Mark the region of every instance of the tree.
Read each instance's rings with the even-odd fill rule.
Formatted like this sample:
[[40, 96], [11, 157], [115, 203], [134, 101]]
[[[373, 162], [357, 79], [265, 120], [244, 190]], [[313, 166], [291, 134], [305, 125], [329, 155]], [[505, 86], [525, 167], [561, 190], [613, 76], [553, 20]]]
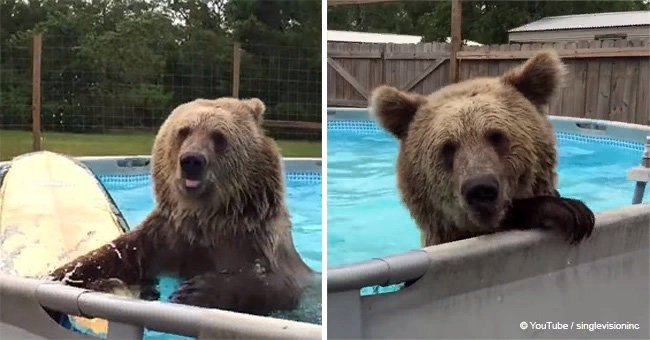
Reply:
[[197, 98], [213, 98], [230, 95], [232, 90], [232, 61], [233, 41], [241, 41], [243, 47], [241, 96], [259, 96], [266, 102], [270, 117], [280, 117], [288, 112], [304, 119], [320, 120], [320, 2], [220, 0], [98, 0], [88, 1], [66, 0], [0, 0], [0, 127], [29, 126], [31, 118], [31, 42], [35, 32], [43, 32], [42, 86], [43, 100], [42, 120], [45, 128], [69, 131], [87, 131], [113, 129], [155, 129], [175, 105]]
[[241, 95], [245, 97], [250, 96], [262, 96], [265, 100], [269, 118], [286, 119], [297, 116], [314, 121], [320, 121], [321, 104], [321, 18], [319, 1], [294, 1], [272, 0], [249, 1], [245, 0], [230, 0], [225, 7], [226, 24], [232, 31], [235, 39], [241, 42], [245, 53], [242, 60], [242, 70], [246, 70], [245, 78], [250, 81], [242, 83]]

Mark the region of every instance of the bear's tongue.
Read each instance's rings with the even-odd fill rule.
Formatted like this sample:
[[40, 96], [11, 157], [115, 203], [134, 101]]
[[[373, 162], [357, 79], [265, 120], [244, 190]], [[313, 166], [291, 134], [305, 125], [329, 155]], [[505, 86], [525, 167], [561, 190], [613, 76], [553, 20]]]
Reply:
[[197, 180], [194, 180], [186, 179], [185, 182], [186, 187], [193, 188], [195, 188], [199, 186], [201, 182]]

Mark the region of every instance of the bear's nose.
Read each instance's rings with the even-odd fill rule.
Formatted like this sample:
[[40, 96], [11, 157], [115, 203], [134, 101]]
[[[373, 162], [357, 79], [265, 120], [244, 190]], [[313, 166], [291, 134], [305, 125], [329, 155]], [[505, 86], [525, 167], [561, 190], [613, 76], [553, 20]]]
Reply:
[[201, 179], [202, 174], [205, 167], [207, 163], [206, 157], [198, 153], [189, 152], [181, 155], [180, 160], [180, 165], [184, 178], [193, 180], [197, 180]]
[[467, 203], [471, 206], [482, 206], [493, 203], [497, 200], [499, 193], [499, 182], [495, 175], [482, 175], [480, 176], [474, 177], [467, 180], [462, 184], [461, 193]]

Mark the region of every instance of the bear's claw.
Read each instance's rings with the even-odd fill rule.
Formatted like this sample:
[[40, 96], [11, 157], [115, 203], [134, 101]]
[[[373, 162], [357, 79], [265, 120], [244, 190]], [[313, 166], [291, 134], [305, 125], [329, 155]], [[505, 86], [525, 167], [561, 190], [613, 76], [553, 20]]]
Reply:
[[207, 281], [202, 280], [200, 276], [188, 280], [182, 283], [170, 298], [170, 301], [174, 303], [204, 307], [214, 307], [220, 304], [216, 301], [219, 297], [218, 290], [214, 287], [206, 285]]
[[543, 208], [544, 214], [540, 214], [539, 218], [542, 225], [550, 226], [554, 229], [563, 232], [570, 244], [577, 244], [591, 235], [595, 224], [595, 218], [593, 212], [581, 201], [575, 199], [550, 197], [543, 202]]
[[592, 234], [595, 223], [595, 217], [592, 211], [581, 201], [574, 199], [562, 198], [562, 204], [566, 209], [570, 211], [573, 216], [573, 228], [565, 229], [568, 237], [571, 244], [576, 244], [587, 238]]
[[529, 228], [548, 229], [557, 231], [565, 235], [570, 244], [576, 244], [589, 237], [593, 230], [595, 223], [595, 218], [593, 213], [582, 201], [574, 199], [550, 196], [541, 196], [525, 199], [515, 200], [504, 221], [505, 225], [516, 228]]

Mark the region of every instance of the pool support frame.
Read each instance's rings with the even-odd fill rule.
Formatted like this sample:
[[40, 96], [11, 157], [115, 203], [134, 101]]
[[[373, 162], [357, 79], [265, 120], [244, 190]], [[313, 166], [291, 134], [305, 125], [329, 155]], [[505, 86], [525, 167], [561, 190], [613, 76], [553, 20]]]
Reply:
[[[46, 309], [76, 316], [105, 319], [109, 321], [107, 339], [141, 339], [145, 329], [202, 339], [230, 338], [283, 339], [321, 339], [322, 329], [321, 325], [184, 305], [127, 298], [64, 285], [57, 282], [51, 282], [0, 274], [0, 334], [6, 339], [96, 339], [98, 338], [64, 328], [51, 318]], [[97, 175], [139, 175], [150, 171], [150, 156], [131, 156], [76, 157]], [[313, 172], [320, 173], [322, 163], [320, 158], [283, 158], [283, 172]], [[0, 162], [1, 167], [8, 162]]]
[[635, 189], [632, 204], [637, 204], [641, 203], [644, 195], [647, 183], [650, 181], [650, 136], [647, 135], [642, 158], [641, 165], [630, 170], [628, 174], [628, 180], [636, 181]]
[[[328, 268], [328, 325], [328, 338], [425, 338], [434, 335], [443, 338], [473, 338], [576, 337], [578, 333], [523, 329], [518, 323], [526, 321], [590, 321], [613, 320], [623, 315], [631, 322], [640, 323], [640, 329], [615, 333], [604, 331], [590, 333], [595, 336], [648, 338], [650, 268], [650, 204], [640, 204], [644, 191], [636, 190], [633, 205], [596, 214], [596, 225], [592, 236], [577, 246], [571, 246], [551, 233], [535, 230], [506, 232], [472, 238], [334, 268]], [[564, 132], [610, 137], [636, 143], [646, 142], [646, 156], [650, 146], [650, 127], [623, 123], [564, 117], [550, 117], [555, 129]], [[373, 120], [367, 109], [329, 108], [327, 120]], [[365, 296], [360, 295], [360, 288], [398, 284], [407, 281], [416, 282], [395, 292]], [[637, 189], [650, 180], [650, 168], [643, 166], [629, 170], [628, 179], [637, 182]], [[516, 310], [516, 320], [507, 322], [513, 318], [512, 310]], [[559, 310], [553, 302], [561, 304], [564, 308]]]

